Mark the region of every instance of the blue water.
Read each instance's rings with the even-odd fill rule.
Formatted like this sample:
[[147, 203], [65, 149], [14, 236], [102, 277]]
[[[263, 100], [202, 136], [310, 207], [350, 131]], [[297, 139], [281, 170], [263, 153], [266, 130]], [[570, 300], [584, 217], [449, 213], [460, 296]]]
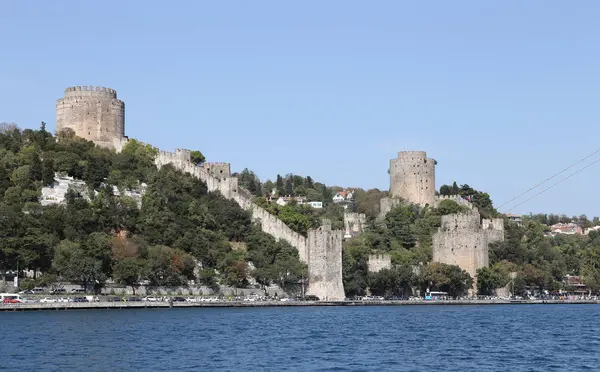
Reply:
[[600, 305], [507, 305], [501, 306], [441, 306], [266, 308], [97, 310], [0, 313], [0, 371], [7, 371], [263, 371], [600, 371]]

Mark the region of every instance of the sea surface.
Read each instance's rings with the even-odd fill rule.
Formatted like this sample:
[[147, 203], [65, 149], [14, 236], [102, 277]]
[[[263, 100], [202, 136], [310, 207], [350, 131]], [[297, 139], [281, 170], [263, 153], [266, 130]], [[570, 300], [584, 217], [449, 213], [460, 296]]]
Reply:
[[6, 312], [0, 313], [0, 371], [320, 371], [600, 371], [600, 305], [483, 305], [477, 306], [315, 307], [271, 308], [212, 308]]

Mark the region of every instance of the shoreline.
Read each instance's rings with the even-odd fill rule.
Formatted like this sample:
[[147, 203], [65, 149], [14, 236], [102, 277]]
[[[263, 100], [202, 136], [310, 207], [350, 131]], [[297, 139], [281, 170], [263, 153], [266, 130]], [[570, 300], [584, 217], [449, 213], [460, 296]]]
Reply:
[[292, 301], [288, 302], [274, 301], [247, 302], [243, 301], [197, 302], [175, 302], [171, 304], [167, 302], [114, 302], [62, 303], [32, 303], [10, 304], [0, 304], [0, 312], [13, 311], [76, 310], [113, 309], [173, 308], [247, 308], [270, 307], [299, 307], [332, 306], [427, 306], [453, 305], [466, 306], [489, 305], [523, 305], [546, 304], [600, 304], [600, 300], [466, 300], [426, 301], [421, 301]]

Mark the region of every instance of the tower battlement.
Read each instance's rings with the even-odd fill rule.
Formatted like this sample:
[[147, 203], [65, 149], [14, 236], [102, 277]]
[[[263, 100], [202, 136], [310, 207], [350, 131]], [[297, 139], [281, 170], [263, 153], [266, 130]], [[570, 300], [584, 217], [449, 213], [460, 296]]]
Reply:
[[99, 86], [93, 87], [95, 86], [74, 86], [65, 89], [65, 97], [91, 96], [92, 95], [100, 96], [104, 96], [112, 98], [117, 98], [117, 92], [113, 89]]

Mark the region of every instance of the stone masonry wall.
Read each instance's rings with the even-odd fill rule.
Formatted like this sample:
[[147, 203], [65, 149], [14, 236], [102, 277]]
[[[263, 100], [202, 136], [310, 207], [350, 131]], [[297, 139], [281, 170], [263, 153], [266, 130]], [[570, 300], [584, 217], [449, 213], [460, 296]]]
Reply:
[[317, 296], [320, 300], [344, 300], [345, 294], [342, 279], [342, 244], [343, 238], [341, 230], [331, 230], [331, 220], [324, 220], [322, 226], [317, 229], [312, 229], [308, 231], [308, 259], [309, 285], [307, 291], [308, 294]]
[[89, 86], [76, 86], [65, 89], [65, 97], [56, 100], [56, 132], [69, 127], [77, 136], [92, 141], [101, 146], [111, 148], [115, 147], [114, 141], [124, 137], [124, 129], [125, 107], [124, 102], [118, 99], [116, 91], [109, 88]]
[[475, 207], [472, 203], [458, 195], [441, 195], [437, 196], [435, 205], [438, 206], [441, 201], [446, 200], [451, 200], [455, 202], [459, 205], [470, 209], [474, 209]]
[[343, 216], [344, 220], [345, 229], [346, 229], [344, 237], [348, 238], [353, 237], [364, 231], [366, 224], [366, 216], [364, 213], [348, 212], [345, 211]]
[[391, 269], [392, 267], [391, 260], [391, 256], [388, 254], [372, 254], [368, 256], [368, 261], [367, 263], [368, 267], [368, 271], [375, 273], [380, 271], [384, 269]]
[[[489, 243], [504, 240], [504, 227], [502, 219], [486, 220], [481, 221], [479, 214], [475, 208], [467, 213], [446, 215], [442, 217], [441, 226], [433, 236], [433, 262], [439, 262], [458, 266], [470, 274], [474, 281], [474, 289], [476, 288], [477, 269], [489, 266]], [[469, 292], [473, 294], [474, 290]]]
[[425, 151], [404, 151], [398, 153], [398, 158], [390, 160], [390, 196], [393, 198], [402, 198], [408, 202], [422, 206], [428, 205], [433, 205], [435, 201], [435, 160], [427, 158]]
[[400, 205], [401, 201], [400, 199], [388, 197], [387, 197], [380, 199], [380, 211], [377, 220], [380, 221], [384, 220], [386, 215], [394, 208]]
[[[259, 206], [253, 203], [253, 195], [248, 191], [238, 186], [238, 181], [236, 177], [215, 177], [210, 173], [214, 168], [207, 170], [194, 164], [190, 160], [190, 151], [179, 149], [174, 152], [159, 151], [154, 163], [160, 168], [167, 164], [171, 164], [177, 169], [183, 172], [188, 173], [206, 183], [209, 191], [219, 191], [224, 197], [234, 200], [242, 208], [251, 212], [253, 220], [260, 221], [262, 231], [271, 235], [277, 239], [282, 239], [298, 249], [300, 259], [309, 265], [309, 293], [317, 295], [321, 299], [344, 299], [341, 268], [342, 262], [342, 255], [341, 248], [343, 231], [331, 229], [329, 220], [324, 220], [324, 226], [316, 230], [310, 230], [307, 238], [289, 228], [285, 223]], [[221, 166], [216, 169], [226, 169]]]
[[209, 191], [218, 191], [226, 198], [235, 200], [243, 209], [250, 211], [254, 220], [260, 220], [262, 230], [278, 239], [283, 239], [298, 249], [300, 259], [307, 262], [306, 243], [306, 238], [294, 231], [286, 225], [279, 219], [264, 209], [253, 203], [253, 197], [251, 193], [244, 189], [238, 186], [236, 177], [227, 177], [219, 178], [212, 175], [205, 169], [196, 165], [190, 161], [190, 151], [178, 149], [173, 153], [160, 150], [155, 162], [158, 167], [168, 164], [172, 164], [177, 169], [183, 172], [186, 172], [206, 183]]

